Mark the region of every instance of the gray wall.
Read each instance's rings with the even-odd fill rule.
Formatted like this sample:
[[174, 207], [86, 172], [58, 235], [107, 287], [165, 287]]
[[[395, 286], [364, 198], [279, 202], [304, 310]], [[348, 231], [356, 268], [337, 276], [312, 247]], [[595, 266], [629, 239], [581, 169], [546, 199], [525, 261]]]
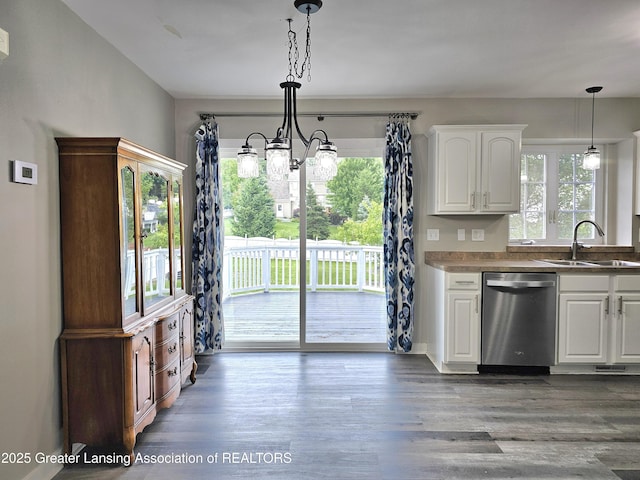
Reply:
[[[0, 27], [10, 33], [10, 55], [0, 66], [0, 246], [2, 270], [0, 277], [0, 336], [2, 343], [0, 350], [0, 452], [51, 453], [62, 447], [58, 337], [62, 330], [58, 171], [56, 136], [122, 136], [169, 156], [175, 156], [174, 99], [107, 43], [58, 0], [1, 0], [0, 5]], [[37, 164], [39, 180], [37, 187], [10, 183], [10, 160], [21, 160]], [[0, 479], [22, 479], [38, 465], [0, 465]], [[32, 478], [47, 478], [46, 465], [33, 474]]]

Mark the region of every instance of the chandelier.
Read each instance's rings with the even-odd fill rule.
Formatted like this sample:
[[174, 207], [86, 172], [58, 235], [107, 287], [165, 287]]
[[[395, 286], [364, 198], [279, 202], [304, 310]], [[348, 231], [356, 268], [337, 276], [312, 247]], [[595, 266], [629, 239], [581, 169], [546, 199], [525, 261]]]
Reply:
[[[302, 78], [306, 70], [308, 82], [311, 78], [310, 69], [310, 39], [310, 15], [318, 11], [322, 6], [322, 0], [295, 0], [294, 5], [300, 13], [306, 13], [307, 19], [305, 54], [302, 64], [298, 66], [299, 53], [296, 34], [291, 28], [292, 19], [287, 19], [289, 26], [288, 36], [289, 40], [289, 72], [284, 82], [280, 83], [280, 87], [284, 90], [284, 112], [282, 125], [278, 128], [272, 140], [268, 140], [266, 136], [259, 132], [254, 132], [248, 135], [244, 145], [240, 148], [237, 155], [238, 167], [238, 176], [244, 178], [255, 177], [259, 175], [258, 155], [256, 150], [249, 142], [250, 138], [257, 135], [263, 138], [268, 178], [276, 181], [283, 180], [289, 171], [297, 170], [307, 160], [310, 148], [314, 141], [318, 142], [314, 159], [309, 159], [309, 163], [314, 169], [314, 176], [319, 180], [330, 180], [337, 172], [337, 149], [334, 143], [330, 142], [325, 131], [320, 129], [313, 131], [308, 138], [303, 134], [299, 126], [297, 117], [296, 92], [302, 85], [295, 78]], [[293, 132], [294, 128], [305, 149], [303, 156], [299, 159], [293, 157]]]
[[603, 87], [601, 86], [594, 86], [586, 89], [586, 92], [592, 94], [592, 106], [591, 139], [591, 144], [585, 152], [583, 158], [583, 169], [594, 170], [599, 169], [601, 161], [600, 153], [594, 146], [593, 135], [594, 129], [594, 121], [595, 99], [595, 94], [601, 91]]

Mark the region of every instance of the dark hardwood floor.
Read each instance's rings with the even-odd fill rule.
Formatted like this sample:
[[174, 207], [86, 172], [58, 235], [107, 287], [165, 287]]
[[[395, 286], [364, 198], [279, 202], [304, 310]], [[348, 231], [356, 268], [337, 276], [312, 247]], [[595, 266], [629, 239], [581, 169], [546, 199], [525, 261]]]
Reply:
[[186, 387], [174, 407], [161, 412], [154, 423], [138, 436], [136, 452], [140, 460], [131, 466], [79, 465], [66, 467], [54, 480], [101, 479], [155, 480], [208, 479], [359, 479], [419, 480], [440, 479], [640, 479], [640, 376], [559, 376], [488, 374], [464, 376], [440, 376], [425, 356], [364, 353], [223, 353], [198, 358], [199, 370], [197, 383]]

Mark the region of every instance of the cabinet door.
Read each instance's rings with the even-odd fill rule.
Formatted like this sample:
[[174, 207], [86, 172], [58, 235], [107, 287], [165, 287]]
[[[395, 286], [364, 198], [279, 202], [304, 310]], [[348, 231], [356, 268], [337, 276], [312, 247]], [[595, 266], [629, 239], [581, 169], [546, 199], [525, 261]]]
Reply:
[[477, 135], [475, 131], [468, 131], [448, 132], [438, 132], [437, 139], [438, 188], [437, 207], [438, 213], [450, 213], [473, 212], [479, 200], [476, 194], [476, 182], [478, 158], [477, 145]]
[[193, 309], [189, 303], [182, 308], [180, 312], [180, 360], [183, 370], [189, 368], [193, 361], [194, 350], [193, 349]]
[[615, 348], [614, 361], [620, 363], [640, 363], [640, 294], [619, 294], [615, 296], [615, 316], [616, 320], [615, 337]]
[[172, 263], [173, 286], [176, 292], [184, 293], [184, 280], [183, 282], [184, 261], [182, 253], [183, 247], [183, 232], [182, 209], [182, 187], [181, 180], [174, 179], [172, 183], [172, 236], [173, 242], [171, 247], [173, 252]]
[[137, 168], [135, 162], [122, 161], [118, 164], [120, 168], [119, 177], [119, 203], [121, 239], [120, 253], [121, 265], [121, 285], [123, 308], [123, 318], [127, 321], [134, 319], [140, 315], [140, 303], [138, 294], [139, 288], [139, 249], [137, 240], [138, 234], [136, 230], [137, 206], [136, 202], [137, 190], [137, 184], [136, 180]]
[[446, 348], [445, 357], [445, 362], [479, 363], [479, 331], [480, 327], [479, 316], [479, 294], [475, 292], [448, 292], [447, 297], [447, 305], [445, 335]]
[[591, 293], [587, 294], [573, 293], [559, 294], [558, 363], [605, 363], [607, 359], [606, 342], [607, 313], [609, 297], [606, 293]]
[[481, 192], [482, 198], [478, 199], [480, 209], [484, 212], [499, 213], [510, 213], [519, 211], [520, 205], [520, 168], [521, 162], [520, 155], [521, 132], [507, 131], [503, 132], [482, 132], [481, 177]]
[[161, 172], [141, 168], [141, 200], [140, 207], [141, 213], [142, 259], [142, 288], [144, 292], [143, 314], [147, 314], [173, 294], [170, 272], [169, 233], [169, 177]]
[[133, 379], [134, 421], [134, 425], [154, 404], [155, 399], [154, 392], [154, 375], [153, 352], [154, 339], [153, 332], [153, 326], [136, 335], [132, 340], [132, 353]]

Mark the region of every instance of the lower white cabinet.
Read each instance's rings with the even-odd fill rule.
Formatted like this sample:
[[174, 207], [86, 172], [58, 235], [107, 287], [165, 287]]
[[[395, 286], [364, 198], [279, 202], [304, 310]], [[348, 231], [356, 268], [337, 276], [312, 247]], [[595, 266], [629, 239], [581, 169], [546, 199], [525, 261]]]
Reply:
[[613, 330], [614, 350], [613, 361], [617, 363], [640, 363], [640, 276], [620, 275], [613, 278], [613, 294], [611, 310], [616, 319]]
[[429, 284], [428, 309], [428, 315], [427, 319], [429, 340], [427, 344], [427, 354], [439, 371], [446, 373], [477, 373], [477, 366], [480, 361], [480, 333], [481, 273], [452, 273], [428, 267]]
[[560, 275], [559, 287], [558, 336], [558, 364], [611, 364], [640, 363], [640, 284], [640, 275], [568, 275]]

